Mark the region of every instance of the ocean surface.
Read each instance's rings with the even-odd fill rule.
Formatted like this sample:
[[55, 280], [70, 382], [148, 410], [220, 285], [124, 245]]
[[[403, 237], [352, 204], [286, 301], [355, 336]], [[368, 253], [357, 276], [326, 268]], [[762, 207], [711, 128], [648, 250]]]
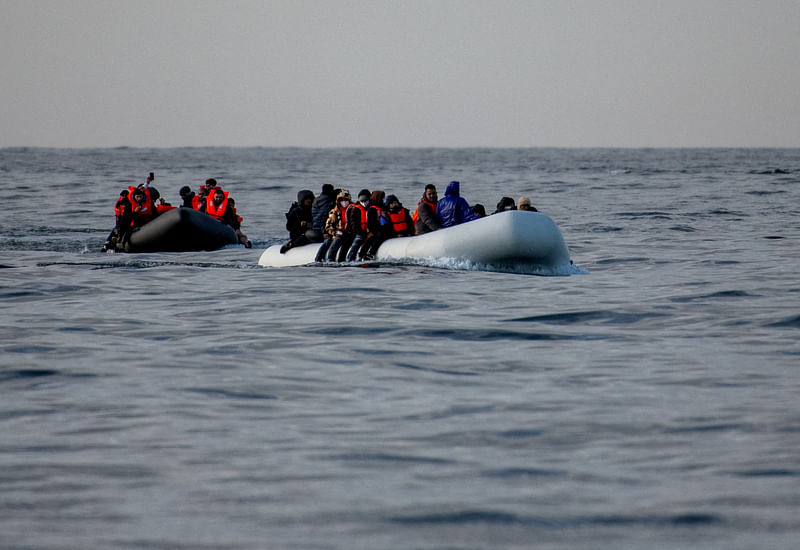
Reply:
[[[3, 550], [130, 549], [442, 549], [795, 549], [800, 535], [800, 150], [702, 149], [32, 149], [0, 149], [0, 346], [0, 546]], [[376, 264], [263, 269], [256, 264], [265, 247], [285, 241], [284, 214], [300, 188], [319, 192], [322, 185], [394, 192], [412, 211], [427, 182], [443, 191], [450, 180], [460, 180], [463, 196], [491, 212], [502, 195], [527, 197], [560, 226], [575, 265], [567, 275], [544, 276], [430, 265]], [[197, 253], [107, 254], [99, 251], [114, 221], [113, 204], [121, 189], [142, 182], [150, 170], [162, 195], [176, 203], [178, 189], [214, 177], [232, 194], [254, 247]]]

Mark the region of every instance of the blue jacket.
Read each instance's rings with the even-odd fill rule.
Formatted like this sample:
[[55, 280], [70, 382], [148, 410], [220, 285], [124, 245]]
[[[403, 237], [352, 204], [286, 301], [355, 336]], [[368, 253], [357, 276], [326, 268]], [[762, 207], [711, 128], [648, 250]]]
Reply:
[[460, 196], [460, 183], [457, 181], [452, 181], [447, 187], [443, 198], [438, 201], [436, 214], [441, 224], [442, 228], [451, 226], [478, 219], [478, 217], [472, 212], [470, 207], [466, 200]]

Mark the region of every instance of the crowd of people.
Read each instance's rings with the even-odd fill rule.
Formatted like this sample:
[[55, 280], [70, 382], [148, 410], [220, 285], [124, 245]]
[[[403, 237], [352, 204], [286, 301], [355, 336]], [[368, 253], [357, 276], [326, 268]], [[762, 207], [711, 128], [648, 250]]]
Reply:
[[[289, 233], [289, 241], [281, 247], [280, 252], [285, 253], [292, 248], [312, 243], [321, 243], [315, 261], [349, 261], [374, 259], [380, 245], [389, 238], [418, 235], [478, 219], [487, 215], [484, 205], [479, 204], [471, 205], [460, 195], [460, 182], [452, 181], [447, 186], [444, 197], [439, 199], [436, 187], [432, 183], [426, 186], [412, 215], [395, 194], [386, 195], [384, 191], [363, 189], [357, 194], [355, 202], [347, 189], [336, 189], [330, 184], [323, 185], [320, 195], [316, 197], [311, 190], [301, 190], [286, 215], [286, 228]], [[527, 197], [521, 197], [515, 202], [511, 197], [503, 197], [498, 203], [494, 214], [508, 210], [538, 211]]]
[[[123, 250], [133, 230], [144, 225], [163, 213], [176, 208], [166, 201], [152, 183], [156, 176], [151, 172], [143, 183], [137, 186], [130, 186], [122, 191], [114, 206], [116, 222], [114, 227], [107, 237], [103, 250]], [[229, 192], [222, 189], [214, 178], [208, 178], [198, 189], [196, 193], [188, 186], [184, 186], [178, 191], [181, 201], [180, 208], [190, 208], [203, 212], [225, 224], [233, 228], [240, 243], [249, 248], [251, 244], [247, 237], [241, 230], [242, 219], [237, 213], [234, 199], [229, 196]]]
[[[450, 181], [441, 200], [434, 184], [427, 184], [412, 215], [395, 194], [387, 194], [382, 190], [360, 189], [354, 200], [348, 189], [336, 189], [330, 184], [324, 184], [318, 197], [311, 190], [301, 190], [285, 216], [290, 240], [279, 249], [282, 254], [295, 247], [321, 242], [315, 261], [349, 261], [374, 259], [380, 245], [389, 238], [419, 235], [478, 219], [487, 215], [485, 208], [482, 204], [471, 205], [461, 196], [460, 181]], [[180, 207], [175, 207], [165, 201], [153, 184], [155, 176], [151, 171], [144, 183], [123, 189], [114, 207], [116, 223], [106, 240], [103, 250], [123, 250], [133, 230], [144, 225], [164, 212], [177, 208], [189, 208], [203, 212], [234, 229], [240, 243], [249, 248], [252, 244], [241, 230], [242, 219], [237, 213], [234, 199], [211, 177], [194, 192], [188, 185], [179, 189]], [[528, 197], [521, 197], [515, 202], [511, 197], [502, 197], [493, 214], [510, 210], [537, 211]]]

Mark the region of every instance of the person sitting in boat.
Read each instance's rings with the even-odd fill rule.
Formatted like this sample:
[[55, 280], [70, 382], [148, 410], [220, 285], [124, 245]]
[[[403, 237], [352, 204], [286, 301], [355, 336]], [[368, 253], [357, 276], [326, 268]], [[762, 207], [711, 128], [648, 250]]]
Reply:
[[[406, 209], [395, 195], [391, 194], [386, 197], [385, 201], [385, 205], [381, 213], [381, 227], [371, 242], [362, 259], [370, 260], [374, 259], [381, 244], [390, 238], [412, 236], [414, 235], [414, 224], [410, 212]], [[364, 247], [367, 246], [368, 241], [365, 241]]]
[[345, 258], [346, 261], [354, 261], [359, 250], [368, 233], [368, 213], [370, 205], [370, 193], [368, 189], [363, 189], [358, 193], [357, 202], [351, 204], [346, 213], [346, 219], [345, 230], [348, 234], [350, 239], [350, 245]]
[[539, 212], [536, 208], [531, 205], [531, 200], [527, 197], [520, 197], [517, 202], [517, 210], [526, 211]]
[[414, 223], [408, 209], [404, 207], [398, 198], [395, 195], [391, 194], [386, 197], [385, 204], [386, 206], [384, 216], [387, 221], [385, 226], [387, 229], [386, 233], [391, 237], [398, 237], [415, 236], [415, 230]]
[[335, 194], [333, 185], [329, 184], [323, 184], [320, 195], [315, 198], [312, 204], [312, 223], [311, 232], [307, 232], [307, 237], [313, 242], [323, 242], [327, 237], [324, 230], [327, 219], [331, 211], [335, 204]]
[[289, 232], [289, 241], [281, 247], [280, 251], [282, 254], [294, 247], [311, 243], [311, 240], [306, 236], [306, 232], [311, 229], [313, 222], [311, 209], [314, 199], [314, 195], [312, 191], [308, 190], [300, 190], [297, 195], [297, 202], [293, 203], [289, 210], [285, 215], [287, 219], [286, 228]]
[[370, 204], [367, 210], [367, 232], [362, 243], [357, 252], [357, 257], [361, 260], [374, 258], [370, 251], [377, 248], [384, 238], [384, 227], [386, 222], [383, 216], [385, 192], [381, 190], [376, 190], [371, 193], [369, 202]]
[[190, 208], [194, 208], [194, 199], [196, 196], [189, 186], [183, 186], [179, 191], [179, 195], [181, 199], [181, 207]]
[[251, 245], [246, 235], [241, 232], [241, 220], [236, 211], [234, 199], [230, 197], [228, 192], [219, 187], [215, 187], [213, 194], [209, 195], [206, 202], [205, 213], [212, 217], [233, 228], [236, 234], [240, 244], [244, 244], [249, 249]]
[[437, 230], [441, 227], [436, 214], [438, 195], [435, 185], [431, 184], [427, 184], [422, 197], [418, 202], [417, 208], [412, 217], [415, 224], [415, 233], [418, 235]]
[[[326, 258], [329, 261], [343, 261], [346, 253], [349, 248], [348, 234], [345, 233], [346, 216], [346, 212], [351, 203], [351, 195], [347, 189], [342, 189], [336, 197], [335, 205], [330, 211], [324, 227], [324, 234], [327, 235], [316, 256], [315, 261], [321, 261]], [[341, 259], [337, 258], [341, 254]], [[345, 242], [347, 245], [343, 248]]]
[[136, 188], [130, 187], [127, 197], [127, 203], [123, 202], [121, 206], [121, 214], [119, 224], [119, 237], [116, 244], [118, 249], [124, 246], [133, 230], [146, 224], [157, 216], [157, 211], [155, 205], [150, 197], [149, 190], [143, 184]]
[[485, 208], [482, 204], [478, 203], [477, 203], [471, 207], [473, 213], [480, 218], [486, 217], [486, 212]]
[[510, 210], [516, 210], [517, 208], [514, 201], [512, 197], [502, 197], [497, 204], [496, 209], [493, 213], [494, 214]]
[[210, 216], [235, 229], [239, 229], [240, 223], [234, 207], [232, 203], [234, 200], [229, 197], [229, 193], [218, 187], [207, 197], [204, 212]]
[[468, 203], [464, 198], [460, 196], [460, 182], [456, 181], [452, 181], [447, 186], [444, 197], [437, 202], [437, 217], [442, 228], [448, 227], [475, 220], [479, 218], [472, 211]]
[[208, 189], [205, 185], [201, 185], [192, 200], [192, 205], [194, 209], [201, 211], [205, 211], [206, 203], [208, 195]]

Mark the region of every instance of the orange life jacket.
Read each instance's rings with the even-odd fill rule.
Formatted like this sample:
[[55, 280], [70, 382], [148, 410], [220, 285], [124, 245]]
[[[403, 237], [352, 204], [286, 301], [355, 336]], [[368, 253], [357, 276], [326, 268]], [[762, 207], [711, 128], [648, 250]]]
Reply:
[[[356, 208], [360, 210], [360, 223], [362, 231], [367, 232], [368, 230], [367, 217], [368, 209], [359, 203], [356, 203], [349, 205], [347, 210], [349, 211], [350, 208]], [[345, 228], [348, 232], [352, 231], [350, 227], [348, 227], [349, 221], [349, 216], [345, 216]]]
[[126, 197], [119, 197], [115, 204], [114, 209], [115, 215], [119, 217], [122, 213], [122, 206], [124, 202], [128, 201], [128, 196], [124, 196]]
[[157, 204], [156, 207], [156, 211], [157, 211], [159, 215], [163, 213], [176, 208], [175, 206], [164, 204]]
[[411, 234], [408, 223], [406, 213], [407, 211], [402, 207], [399, 213], [388, 213], [390, 219], [395, 233], [406, 233]]
[[419, 208], [419, 204], [423, 202], [428, 205], [432, 208], [434, 215], [436, 212], [437, 208], [437, 204], [435, 203], [431, 203], [426, 200], [422, 199], [418, 204], [416, 209], [412, 216], [412, 219], [415, 224], [419, 221], [420, 217], [418, 212]]
[[224, 192], [224, 198], [220, 205], [216, 206], [213, 199], [213, 195], [209, 195], [206, 202], [206, 213], [211, 216], [219, 220], [223, 220], [224, 215], [228, 204], [229, 192]]
[[[142, 203], [137, 203], [133, 197], [138, 188], [129, 186], [129, 191], [128, 200], [131, 205], [131, 212], [134, 218], [131, 223], [131, 226], [137, 226], [147, 222], [158, 214], [153, 207], [153, 203], [149, 188], [145, 187], [141, 189], [143, 191], [145, 198]], [[142, 208], [138, 212], [137, 208]]]

